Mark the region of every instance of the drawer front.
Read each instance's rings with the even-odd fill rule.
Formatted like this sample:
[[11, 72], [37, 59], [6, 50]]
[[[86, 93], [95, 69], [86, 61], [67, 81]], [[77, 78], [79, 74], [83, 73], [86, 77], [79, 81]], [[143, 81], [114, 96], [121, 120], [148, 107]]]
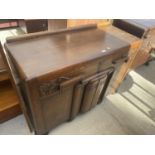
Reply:
[[101, 59], [99, 63], [99, 71], [102, 71], [106, 69], [107, 68], [113, 66], [111, 67], [117, 68], [123, 63], [128, 61], [129, 55], [128, 51], [124, 52], [125, 51], [121, 50], [112, 55], [110, 55], [105, 59]]
[[59, 71], [52, 73], [47, 74], [39, 77], [37, 78], [38, 84], [39, 85], [46, 84], [53, 83], [55, 85], [60, 82], [65, 80], [70, 79], [78, 75], [83, 75], [83, 78], [86, 78], [95, 74], [96, 73], [101, 72], [107, 69], [107, 68], [114, 67], [114, 68], [118, 66], [126, 61], [127, 61], [128, 57], [128, 53], [126, 52], [127, 53], [121, 52], [123, 53], [118, 52], [118, 53], [112, 55], [106, 56], [108, 57], [101, 58], [88, 62], [81, 64], [75, 67], [73, 67]]

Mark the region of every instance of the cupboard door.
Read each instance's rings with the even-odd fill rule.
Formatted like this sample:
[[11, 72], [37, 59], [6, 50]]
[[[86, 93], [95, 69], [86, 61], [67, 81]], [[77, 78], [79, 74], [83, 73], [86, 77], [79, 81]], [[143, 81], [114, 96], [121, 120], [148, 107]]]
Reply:
[[94, 96], [93, 99], [91, 106], [92, 109], [99, 101], [101, 94], [102, 91], [105, 85], [105, 84], [107, 77], [106, 75], [105, 77], [99, 80], [98, 87], [97, 88]]
[[74, 89], [73, 97], [72, 106], [71, 114], [70, 118], [71, 120], [75, 118], [78, 113], [79, 113], [82, 99], [84, 89], [84, 85], [80, 83], [76, 85]]
[[[83, 96], [85, 96], [87, 96], [87, 94], [85, 91], [85, 95], [84, 94], [84, 90], [86, 89], [90, 90], [88, 89], [92, 89], [90, 88], [86, 88], [86, 86], [90, 81], [94, 80], [98, 77], [102, 76], [104, 74], [105, 76], [105, 72], [100, 72], [100, 73], [93, 75], [79, 82], [74, 88], [73, 98], [72, 101], [71, 114], [70, 118], [71, 120], [75, 118], [75, 117], [80, 111], [81, 105], [83, 110], [85, 108], [82, 106]], [[88, 104], [92, 102], [90, 102], [87, 104], [85, 105], [89, 107]], [[91, 88], [94, 85], [92, 84], [92, 86], [90, 85]], [[87, 100], [87, 97], [86, 98], [83, 100]], [[89, 100], [91, 100], [90, 97]], [[93, 84], [95, 85], [96, 83]], [[89, 85], [87, 86], [89, 87]], [[91, 93], [93, 93], [92, 91]], [[93, 88], [94, 90], [94, 87]]]
[[86, 86], [84, 92], [83, 100], [82, 103], [81, 112], [86, 112], [90, 110], [93, 99], [99, 82], [97, 79], [97, 81], [89, 82]]
[[81, 108], [81, 112], [86, 112], [96, 105], [98, 102], [100, 98], [101, 93], [104, 87], [106, 79], [107, 79], [107, 77], [105, 73], [101, 74], [100, 73], [96, 74], [96, 77], [90, 80], [85, 87], [84, 90], [83, 98]]
[[105, 70], [93, 75], [88, 77], [89, 78], [84, 79], [81, 81], [76, 85], [75, 85], [73, 94], [71, 111], [70, 120], [74, 119], [79, 112], [86, 112], [92, 108], [97, 104], [102, 101], [102, 100], [111, 78], [114, 70], [113, 68], [109, 68]]
[[115, 71], [113, 67], [112, 69], [111, 69], [106, 73], [107, 77], [105, 83], [105, 85], [104, 85], [101, 93], [99, 99], [98, 104], [102, 102], [105, 95], [107, 91], [109, 85], [110, 86], [112, 82], [113, 84], [113, 79], [112, 78]]
[[81, 80], [82, 76], [81, 75], [77, 76], [76, 76], [62, 82], [58, 83], [55, 81], [43, 84], [46, 86], [44, 88], [42, 85], [41, 90], [42, 88], [41, 106], [42, 111], [44, 120], [45, 120], [45, 125], [47, 132], [50, 129], [55, 127], [61, 123], [66, 121], [69, 120], [70, 120], [71, 111], [72, 107], [72, 102], [73, 98], [74, 88]]
[[45, 98], [42, 102], [41, 100], [41, 108], [43, 113], [43, 117], [46, 129], [47, 130], [43, 132], [46, 132], [50, 130], [50, 129], [55, 127], [60, 124], [70, 119], [70, 112], [72, 101], [73, 85], [69, 85], [71, 86], [66, 87], [61, 90], [61, 93], [58, 91], [53, 94], [52, 97]]

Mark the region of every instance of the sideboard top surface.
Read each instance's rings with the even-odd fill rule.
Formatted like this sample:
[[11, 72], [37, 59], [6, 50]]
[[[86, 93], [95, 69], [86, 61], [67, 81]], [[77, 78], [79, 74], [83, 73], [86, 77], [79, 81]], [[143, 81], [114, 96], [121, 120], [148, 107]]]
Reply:
[[112, 53], [124, 48], [124, 52], [128, 51], [130, 44], [113, 36], [106, 32], [97, 28], [89, 29], [75, 31], [71, 31], [53, 34], [49, 34], [45, 32], [46, 35], [37, 35], [37, 37], [28, 38], [22, 39], [16, 39], [10, 42], [6, 42], [5, 47], [11, 56], [11, 57], [20, 69], [24, 75], [26, 79], [33, 78], [39, 76], [59, 70], [70, 66], [82, 63], [86, 61], [92, 60]]

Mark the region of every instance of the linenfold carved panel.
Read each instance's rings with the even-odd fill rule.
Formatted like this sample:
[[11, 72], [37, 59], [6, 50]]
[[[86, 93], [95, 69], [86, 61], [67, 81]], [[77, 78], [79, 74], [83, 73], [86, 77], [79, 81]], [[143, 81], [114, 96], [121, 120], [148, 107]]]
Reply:
[[41, 84], [39, 87], [40, 95], [42, 97], [48, 96], [59, 90], [59, 82], [57, 81], [52, 81], [50, 82]]

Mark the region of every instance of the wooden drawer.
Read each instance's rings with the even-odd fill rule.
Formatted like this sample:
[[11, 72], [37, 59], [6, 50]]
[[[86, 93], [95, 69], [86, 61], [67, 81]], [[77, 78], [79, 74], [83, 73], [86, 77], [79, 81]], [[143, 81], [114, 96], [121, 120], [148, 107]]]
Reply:
[[[118, 53], [109, 55], [104, 58], [99, 58], [89, 62], [82, 64], [84, 65], [79, 65], [79, 67], [75, 67], [75, 68], [62, 71], [60, 72], [62, 73], [55, 73], [55, 75], [50, 74], [39, 77], [36, 78], [38, 86], [43, 84], [50, 83], [54, 85], [56, 85], [56, 83], [62, 82], [66, 80], [70, 79], [74, 77], [82, 74], [84, 79], [85, 78], [92, 76], [96, 73], [101, 72], [108, 69], [109, 68], [114, 67], [112, 68], [116, 68], [121, 64], [126, 61], [127, 61], [128, 57], [128, 52], [124, 53], [122, 49], [122, 52], [121, 49]], [[39, 88], [38, 89], [39, 91]]]

